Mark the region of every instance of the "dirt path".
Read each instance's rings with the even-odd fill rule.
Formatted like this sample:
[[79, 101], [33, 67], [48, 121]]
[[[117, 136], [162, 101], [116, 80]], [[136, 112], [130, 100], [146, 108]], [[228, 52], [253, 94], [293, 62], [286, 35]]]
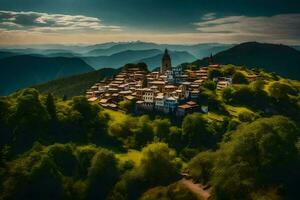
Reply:
[[209, 191], [203, 189], [203, 185], [199, 184], [196, 184], [194, 183], [190, 180], [184, 178], [180, 180], [179, 183], [181, 183], [185, 186], [197, 196], [199, 200], [208, 200], [208, 199], [210, 195]]

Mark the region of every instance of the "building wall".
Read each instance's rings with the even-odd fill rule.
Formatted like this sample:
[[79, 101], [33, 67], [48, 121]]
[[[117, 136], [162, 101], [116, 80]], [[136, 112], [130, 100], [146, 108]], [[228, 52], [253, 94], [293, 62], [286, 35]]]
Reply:
[[143, 96], [143, 100], [148, 103], [153, 103], [154, 101], [154, 94], [151, 90], [151, 92], [145, 92], [145, 94]]

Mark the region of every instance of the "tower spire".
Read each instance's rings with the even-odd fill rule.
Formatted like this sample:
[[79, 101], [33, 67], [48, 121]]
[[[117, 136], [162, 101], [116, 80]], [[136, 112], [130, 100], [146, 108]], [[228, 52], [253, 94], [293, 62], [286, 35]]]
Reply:
[[212, 52], [208, 60], [209, 65], [210, 64], [213, 64], [214, 62]]
[[160, 70], [161, 73], [164, 73], [168, 70], [172, 70], [171, 61], [170, 55], [169, 55], [167, 47], [164, 52], [164, 54], [162, 58], [162, 62]]

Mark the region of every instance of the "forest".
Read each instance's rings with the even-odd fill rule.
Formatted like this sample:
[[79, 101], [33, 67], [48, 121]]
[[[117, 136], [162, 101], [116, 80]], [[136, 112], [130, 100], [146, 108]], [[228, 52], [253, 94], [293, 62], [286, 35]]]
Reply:
[[200, 198], [178, 182], [182, 179], [182, 172], [187, 171], [194, 182], [206, 185], [210, 188], [210, 199], [220, 200], [239, 199], [259, 200], [266, 199], [299, 199], [300, 161], [300, 82], [284, 79], [277, 75], [261, 71], [262, 79], [249, 83], [241, 72], [246, 69], [228, 66], [220, 71], [213, 70], [208, 73], [211, 80], [218, 73], [232, 73], [234, 85], [217, 92], [213, 81], [204, 82], [197, 104], [209, 106], [209, 113], [192, 113], [179, 120], [171, 116], [147, 115], [136, 115], [131, 112], [131, 105], [124, 102], [124, 112], [113, 111], [102, 108], [96, 103], [89, 103], [85, 97], [79, 96], [67, 99], [50, 94], [40, 94], [36, 89], [28, 88], [0, 98], [0, 199], [6, 200], [19, 199], [89, 199], [132, 200], [136, 199], [149, 200], [161, 199], [172, 200], [182, 199], [191, 200]]

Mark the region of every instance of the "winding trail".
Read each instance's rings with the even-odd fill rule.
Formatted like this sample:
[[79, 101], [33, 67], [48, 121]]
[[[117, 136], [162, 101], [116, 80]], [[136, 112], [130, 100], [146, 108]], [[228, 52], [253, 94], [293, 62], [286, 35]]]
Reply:
[[178, 182], [182, 184], [192, 192], [196, 195], [199, 200], [208, 200], [210, 196], [209, 190], [205, 190], [203, 189], [204, 187], [203, 185], [194, 183], [192, 180], [189, 180], [185, 178], [183, 178]]

